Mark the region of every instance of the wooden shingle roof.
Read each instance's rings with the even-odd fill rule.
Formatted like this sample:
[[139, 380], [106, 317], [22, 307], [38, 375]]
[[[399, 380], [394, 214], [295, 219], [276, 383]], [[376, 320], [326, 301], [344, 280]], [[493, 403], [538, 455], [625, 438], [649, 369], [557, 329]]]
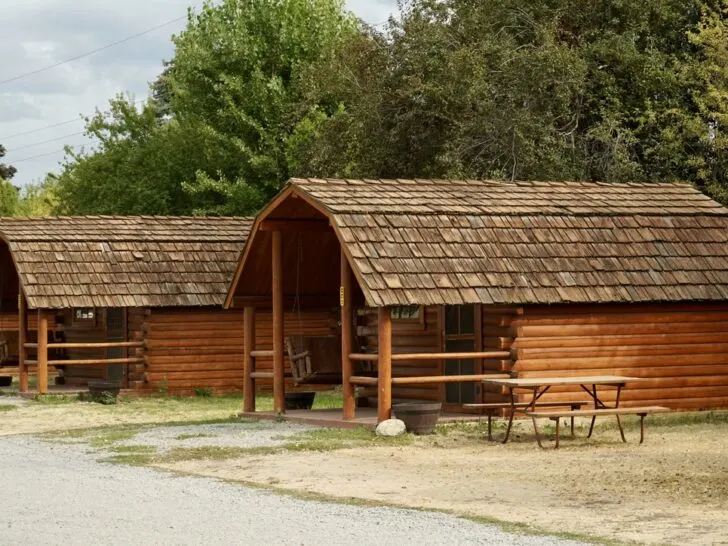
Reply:
[[728, 300], [728, 210], [687, 184], [628, 184], [414, 180], [340, 180], [292, 179], [288, 185], [326, 211], [351, 260], [367, 302], [374, 306], [416, 304], [543, 304], [577, 302], [631, 302], [705, 300]]
[[252, 224], [251, 218], [185, 217], [96, 217], [0, 218], [0, 236], [8, 245], [31, 308], [170, 306], [198, 306], [221, 305]]

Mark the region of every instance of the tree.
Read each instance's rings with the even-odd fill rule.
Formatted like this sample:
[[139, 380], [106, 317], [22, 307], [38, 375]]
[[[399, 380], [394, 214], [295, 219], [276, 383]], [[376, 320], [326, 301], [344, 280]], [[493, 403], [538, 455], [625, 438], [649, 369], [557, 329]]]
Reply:
[[18, 200], [18, 189], [8, 181], [0, 179], [0, 216], [13, 216], [16, 211]]
[[315, 111], [333, 113], [339, 102], [324, 89], [303, 85], [311, 82], [317, 66], [334, 57], [358, 31], [357, 22], [343, 9], [341, 0], [226, 0], [215, 5], [207, 1], [198, 15], [190, 12], [187, 29], [174, 38], [176, 53], [152, 86], [152, 98], [139, 112], [128, 97], [116, 97], [107, 112], [99, 112], [87, 121], [87, 133], [97, 138], [101, 144], [92, 152], [69, 153], [59, 180], [60, 210], [66, 213], [185, 214], [251, 214], [280, 188], [282, 183], [292, 175], [289, 140], [301, 132], [296, 128]]
[[[18, 191], [16, 187], [12, 185], [9, 181], [17, 171], [13, 166], [0, 163], [0, 216], [10, 216], [14, 214], [18, 200]], [[4, 157], [6, 153], [4, 146], [0, 144], [0, 160]]]
[[199, 13], [190, 13], [187, 28], [174, 39], [176, 52], [152, 87], [152, 99], [140, 111], [123, 96], [112, 101], [109, 111], [90, 118], [86, 129], [102, 143], [95, 151], [69, 156], [57, 186], [61, 210], [75, 213], [252, 214], [291, 176], [395, 177], [452, 177], [541, 180], [690, 181], [714, 197], [728, 204], [728, 0], [537, 0], [412, 0], [401, 3], [399, 16], [381, 30], [366, 27], [346, 12], [339, 0], [223, 0], [215, 6], [208, 1]]
[[[11, 165], [7, 165], [3, 163], [0, 163], [0, 179], [5, 180], [11, 180], [17, 171], [17, 169]], [[6, 153], [4, 146], [0, 143], [0, 160], [4, 157]]]
[[225, 0], [217, 4], [206, 3], [199, 14], [190, 17], [186, 30], [174, 39], [176, 50], [169, 74], [173, 112], [181, 124], [191, 124], [212, 137], [221, 152], [222, 159], [214, 170], [201, 168], [196, 178], [188, 181], [186, 188], [195, 198], [201, 211], [220, 213], [251, 213], [275, 193], [291, 174], [287, 153], [289, 140], [300, 123], [313, 111], [334, 112], [338, 102], [324, 91], [314, 93], [310, 87], [304, 90], [302, 83], [309, 81], [315, 68], [333, 57], [357, 32], [356, 21], [343, 10], [340, 0]]
[[57, 184], [57, 179], [51, 175], [48, 175], [45, 180], [38, 184], [28, 184], [21, 189], [16, 207], [15, 206], [14, 216], [47, 216], [54, 215], [58, 207]]
[[59, 212], [66, 214], [189, 214], [193, 205], [182, 187], [182, 181], [194, 178], [197, 169], [218, 163], [216, 143], [208, 141], [205, 134], [180, 125], [176, 120], [161, 123], [155, 102], [149, 101], [140, 110], [130, 97], [119, 96], [111, 101], [109, 112], [98, 112], [87, 120], [86, 132], [100, 142], [94, 151], [76, 153], [69, 149], [58, 182]]

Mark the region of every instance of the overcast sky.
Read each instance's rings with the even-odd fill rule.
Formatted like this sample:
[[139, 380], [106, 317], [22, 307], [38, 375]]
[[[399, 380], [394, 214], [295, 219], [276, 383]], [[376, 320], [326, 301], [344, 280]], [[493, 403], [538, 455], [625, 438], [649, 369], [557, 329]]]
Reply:
[[[0, 141], [7, 149], [7, 156], [0, 161], [14, 165], [19, 170], [12, 182], [18, 185], [42, 179], [47, 172], [56, 171], [63, 156], [63, 144], [79, 147], [89, 141], [82, 135], [83, 125], [79, 115], [90, 115], [96, 107], [105, 110], [109, 98], [120, 92], [128, 92], [141, 100], [148, 95], [148, 84], [161, 70], [162, 60], [171, 58], [173, 51], [170, 36], [184, 29], [187, 7], [201, 7], [203, 0], [3, 0], [0, 22], [0, 67]], [[370, 24], [382, 23], [396, 8], [396, 0], [347, 0], [348, 8]], [[129, 37], [175, 19], [168, 25], [90, 56], [12, 81], [7, 80], [51, 65]]]

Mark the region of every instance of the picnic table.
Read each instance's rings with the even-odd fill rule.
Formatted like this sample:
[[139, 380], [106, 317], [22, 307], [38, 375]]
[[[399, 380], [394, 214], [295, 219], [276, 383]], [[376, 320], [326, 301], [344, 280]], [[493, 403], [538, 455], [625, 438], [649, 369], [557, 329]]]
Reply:
[[[573, 435], [573, 418], [578, 416], [591, 417], [591, 423], [587, 437], [592, 437], [596, 416], [615, 415], [622, 440], [626, 441], [619, 415], [632, 414], [640, 416], [640, 444], [644, 439], [643, 419], [647, 414], [668, 411], [670, 409], [659, 406], [651, 406], [624, 408], [619, 408], [621, 392], [628, 382], [640, 381], [640, 378], [621, 376], [602, 375], [599, 376], [507, 378], [494, 378], [482, 379], [483, 383], [508, 388], [510, 403], [510, 416], [503, 443], [509, 439], [515, 413], [521, 413], [532, 418], [535, 433], [539, 446], [543, 448], [536, 418], [548, 418], [556, 421], [556, 448], [559, 444], [559, 418], [564, 417], [571, 417]], [[541, 398], [554, 386], [578, 385], [587, 393], [593, 404], [593, 409], [574, 409], [572, 402], [564, 402], [562, 406], [572, 406], [571, 410], [552, 410], [543, 408], [555, 406], [558, 402], [540, 403]], [[598, 387], [616, 387], [617, 391], [614, 405], [607, 405], [600, 397]], [[516, 398], [517, 390], [529, 390], [533, 394], [529, 403], [518, 403]]]

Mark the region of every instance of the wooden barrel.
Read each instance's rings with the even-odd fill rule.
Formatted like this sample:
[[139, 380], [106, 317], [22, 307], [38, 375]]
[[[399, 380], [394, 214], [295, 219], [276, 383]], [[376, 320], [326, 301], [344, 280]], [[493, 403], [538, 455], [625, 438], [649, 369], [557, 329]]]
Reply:
[[441, 403], [437, 402], [408, 402], [395, 404], [393, 410], [395, 417], [403, 421], [408, 431], [418, 435], [431, 434], [436, 426], [441, 410]]

